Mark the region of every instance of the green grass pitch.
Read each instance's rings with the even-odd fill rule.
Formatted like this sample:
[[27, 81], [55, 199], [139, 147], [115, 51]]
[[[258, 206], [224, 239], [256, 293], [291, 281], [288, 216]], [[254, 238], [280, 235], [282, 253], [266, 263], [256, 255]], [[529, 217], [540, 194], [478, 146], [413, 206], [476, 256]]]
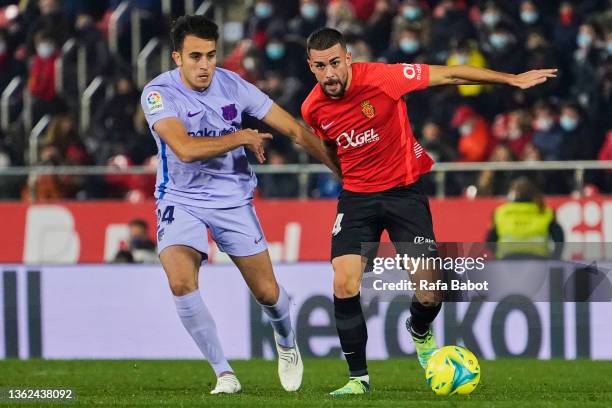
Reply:
[[[612, 407], [612, 362], [509, 359], [492, 361], [481, 361], [482, 376], [480, 385], [471, 396], [438, 397], [426, 387], [423, 371], [414, 358], [369, 362], [373, 391], [370, 395], [339, 399], [328, 396], [328, 392], [344, 384], [346, 380], [345, 364], [342, 360], [322, 359], [306, 359], [303, 385], [298, 393], [287, 393], [282, 390], [277, 377], [275, 361], [236, 361], [232, 363], [243, 385], [243, 391], [237, 395], [212, 396], [207, 393], [214, 386], [214, 376], [207, 363], [200, 361], [78, 361], [10, 360], [0, 361], [0, 387], [3, 391], [0, 407], [9, 405], [18, 407], [33, 406], [104, 406], [241, 407], [319, 407], [323, 406], [372, 407], [555, 407]], [[77, 401], [70, 403], [35, 402], [29, 403], [14, 403], [5, 399], [8, 388], [70, 388], [75, 390]]]

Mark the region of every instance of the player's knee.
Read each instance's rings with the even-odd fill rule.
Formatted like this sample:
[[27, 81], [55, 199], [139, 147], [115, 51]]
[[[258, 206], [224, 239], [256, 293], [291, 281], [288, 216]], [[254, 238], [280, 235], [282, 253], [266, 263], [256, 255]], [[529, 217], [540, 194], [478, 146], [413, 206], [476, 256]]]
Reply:
[[253, 290], [253, 294], [258, 303], [267, 306], [276, 304], [278, 300], [279, 294], [276, 283], [272, 282], [270, 283], [259, 284], [257, 288]]
[[423, 292], [417, 293], [417, 299], [419, 303], [428, 308], [432, 308], [438, 306], [441, 301], [441, 294], [433, 291]]
[[174, 296], [181, 296], [186, 295], [198, 289], [196, 282], [190, 279], [170, 279], [169, 282], [170, 288]]
[[343, 298], [347, 298], [352, 297], [358, 294], [360, 289], [360, 283], [357, 279], [353, 279], [346, 275], [340, 273], [336, 273], [334, 279], [334, 293], [336, 297]]

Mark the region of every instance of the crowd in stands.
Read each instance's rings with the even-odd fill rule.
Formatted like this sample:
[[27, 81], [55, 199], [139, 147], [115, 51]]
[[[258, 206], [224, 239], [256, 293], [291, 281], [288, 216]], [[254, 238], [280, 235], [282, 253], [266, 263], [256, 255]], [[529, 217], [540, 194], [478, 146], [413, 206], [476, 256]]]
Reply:
[[[407, 95], [406, 100], [413, 131], [430, 155], [438, 162], [585, 160], [612, 160], [612, 0], [556, 1], [510, 0], [499, 1], [441, 0], [256, 0], [249, 2], [228, 1], [225, 15], [244, 15], [241, 38], [230, 44], [219, 65], [233, 70], [255, 84], [296, 117], [300, 117], [300, 104], [316, 83], [306, 64], [305, 39], [315, 29], [328, 25], [344, 32], [354, 60], [394, 63], [467, 64], [512, 73], [541, 68], [559, 67], [559, 77], [539, 87], [523, 91], [505, 86], [467, 85], [432, 88]], [[108, 51], [108, 17], [121, 1], [33, 0], [12, 1], [0, 0], [0, 89], [4, 89], [14, 76], [22, 75], [31, 98], [33, 124], [48, 113], [52, 118], [36, 154], [41, 165], [111, 165], [123, 168], [133, 165], [156, 165], [156, 148], [139, 105], [139, 95], [125, 42], [129, 30], [123, 30], [117, 56]], [[4, 184], [0, 192], [2, 198], [21, 196], [25, 199], [84, 198], [121, 198], [140, 199], [152, 196], [154, 179], [140, 176], [101, 176], [96, 179], [70, 176], [51, 176]], [[55, 61], [63, 44], [70, 37], [87, 46], [88, 80], [102, 74], [113, 86], [112, 96], [95, 106], [89, 130], [78, 131], [79, 104], [55, 91]], [[569, 194], [576, 190], [572, 171], [532, 172], [482, 172], [448, 173], [445, 183], [447, 195], [473, 194], [483, 196], [506, 194], [511, 179], [526, 174], [548, 194]], [[260, 176], [259, 196], [266, 197], [296, 197], [299, 192], [297, 175], [271, 174]], [[171, 19], [163, 16], [160, 0], [130, 0], [130, 7], [146, 10], [150, 17], [143, 26], [146, 36], [167, 36]], [[24, 164], [25, 132], [13, 131], [0, 133], [0, 167]], [[298, 163], [311, 160], [285, 137], [275, 137], [268, 147], [268, 164]], [[336, 197], [341, 186], [329, 175], [310, 177], [309, 196]], [[586, 171], [585, 180], [591, 191], [612, 193], [612, 171]], [[265, 127], [257, 121], [246, 119], [243, 127]], [[432, 177], [426, 177], [428, 193], [435, 191]]]

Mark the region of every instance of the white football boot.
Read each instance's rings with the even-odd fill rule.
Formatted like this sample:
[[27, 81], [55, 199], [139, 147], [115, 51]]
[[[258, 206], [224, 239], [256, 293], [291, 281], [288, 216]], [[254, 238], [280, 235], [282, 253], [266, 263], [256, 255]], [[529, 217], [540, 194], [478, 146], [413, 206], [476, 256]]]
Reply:
[[289, 392], [296, 391], [300, 388], [303, 374], [303, 364], [296, 340], [294, 335], [294, 347], [288, 348], [278, 345], [278, 335], [274, 332], [276, 347], [278, 354], [278, 372], [281, 384], [284, 389]]
[[241, 385], [236, 375], [232, 373], [233, 374], [225, 374], [217, 378], [217, 382], [215, 388], [209, 394], [232, 394], [241, 391]]

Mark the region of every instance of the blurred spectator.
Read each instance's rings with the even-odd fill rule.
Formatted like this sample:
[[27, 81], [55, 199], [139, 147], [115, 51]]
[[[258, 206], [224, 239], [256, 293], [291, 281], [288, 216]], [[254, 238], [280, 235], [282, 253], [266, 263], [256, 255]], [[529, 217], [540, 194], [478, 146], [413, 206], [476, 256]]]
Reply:
[[134, 130], [134, 132], [131, 137], [131, 143], [127, 146], [130, 158], [138, 165], [146, 165], [150, 162], [152, 157], [156, 157], [157, 151], [157, 147], [155, 139], [152, 136], [143, 111], [139, 103], [132, 119]]
[[[483, 55], [474, 44], [467, 40], [455, 41], [450, 55], [446, 62], [446, 64], [450, 66], [457, 65], [468, 65], [482, 68], [486, 68], [486, 62]], [[459, 85], [458, 88], [460, 95], [466, 97], [474, 97], [480, 95], [488, 87], [484, 85]]]
[[420, 139], [420, 143], [423, 147], [436, 162], [443, 162], [454, 161], [456, 157], [456, 151], [451, 144], [444, 140], [440, 126], [435, 122], [431, 120], [427, 120], [422, 128], [422, 136]]
[[338, 30], [344, 33], [358, 33], [361, 31], [361, 27], [355, 18], [355, 11], [351, 4], [348, 0], [330, 0], [328, 4], [326, 12], [327, 14], [327, 26]]
[[[297, 197], [299, 192], [297, 176], [293, 174], [271, 174], [262, 174], [259, 178], [261, 183], [260, 190], [263, 197], [268, 198], [282, 198]], [[275, 150], [268, 150], [267, 155], [267, 163], [270, 165], [279, 165], [286, 164], [285, 157], [279, 152]]]
[[490, 131], [485, 119], [468, 106], [464, 105], [456, 110], [452, 120], [451, 125], [458, 130], [460, 137], [458, 144], [459, 161], [466, 161], [473, 162], [484, 161], [487, 155], [491, 138]]
[[0, 90], [4, 90], [9, 83], [15, 76], [22, 75], [25, 73], [25, 68], [21, 61], [16, 60], [14, 56], [14, 51], [11, 46], [9, 36], [7, 31], [3, 29], [0, 29]]
[[300, 112], [302, 96], [304, 94], [304, 90], [300, 81], [294, 77], [284, 79], [280, 71], [268, 71], [266, 74], [264, 79], [258, 83], [261, 90], [271, 97], [275, 102], [294, 115], [299, 116]]
[[32, 58], [29, 74], [28, 83], [28, 89], [32, 97], [32, 110], [33, 124], [35, 125], [41, 117], [48, 113], [54, 112], [57, 110], [55, 82], [55, 63], [59, 53], [57, 45], [52, 35], [46, 31], [40, 31], [35, 36], [36, 53]]
[[413, 63], [424, 62], [423, 50], [420, 38], [419, 33], [410, 28], [406, 27], [400, 31], [398, 37], [394, 40], [394, 44], [387, 50], [384, 53], [380, 59], [384, 62], [393, 64], [398, 63]]
[[[501, 172], [489, 170], [483, 170], [478, 177], [477, 190], [477, 194], [480, 196], [497, 196], [505, 194], [505, 193], [509, 187], [511, 180], [514, 176], [511, 171], [507, 171]], [[493, 150], [488, 159], [491, 162], [509, 162], [513, 161], [512, 153], [506, 145], [502, 144], [498, 144]]]
[[133, 149], [134, 143], [134, 124], [133, 119], [137, 109], [139, 97], [130, 78], [123, 74], [115, 79], [115, 94], [99, 108], [94, 114], [92, 122], [93, 127], [86, 141], [91, 151], [96, 151], [96, 161], [100, 164], [104, 163], [112, 156], [116, 155], [127, 154]]
[[522, 48], [517, 46], [517, 40], [510, 27], [499, 23], [491, 32], [487, 39], [485, 45], [488, 50], [487, 59], [490, 63], [490, 67], [495, 70], [512, 73], [519, 73], [523, 71], [525, 60], [525, 56]]
[[354, 62], [365, 62], [372, 61], [373, 57], [372, 52], [367, 42], [366, 42], [360, 37], [350, 37], [347, 40], [347, 51], [351, 53]]
[[[130, 191], [138, 186], [138, 178], [136, 175], [128, 174], [109, 174], [105, 176], [105, 180], [107, 187], [108, 198], [126, 198], [129, 192]], [[124, 155], [117, 155], [109, 158], [107, 164], [109, 166], [121, 171], [126, 171], [133, 166], [132, 160], [128, 157]]]
[[[33, 173], [29, 175], [27, 182], [22, 191], [22, 200], [30, 202], [41, 202], [57, 200], [67, 198], [70, 191], [72, 191], [72, 185], [69, 177], [50, 174], [41, 174]], [[62, 164], [60, 154], [58, 150], [55, 146], [46, 146], [41, 149], [39, 165], [55, 167]]]
[[515, 157], [520, 157], [523, 153], [525, 146], [531, 141], [533, 130], [531, 126], [531, 119], [527, 111], [519, 109], [497, 115], [493, 123], [492, 127], [493, 143], [504, 143], [510, 150], [511, 154]]
[[300, 14], [289, 22], [289, 32], [304, 38], [308, 37], [313, 32], [317, 29], [326, 26], [326, 15], [320, 1], [316, 0], [300, 0]]
[[57, 149], [60, 161], [65, 164], [78, 165], [87, 165], [90, 161], [89, 156], [77, 132], [75, 121], [70, 114], [65, 113], [61, 113], [53, 116], [46, 133], [42, 141], [42, 146], [51, 146]]
[[129, 236], [127, 241], [124, 245], [118, 252], [115, 258], [114, 262], [127, 263], [155, 263], [159, 262], [156, 252], [156, 244], [149, 238], [148, 231], [148, 224], [143, 219], [134, 219], [128, 222]]
[[440, 63], [444, 63], [448, 57], [448, 46], [454, 38], [454, 40], [474, 37], [474, 32], [473, 27], [469, 19], [466, 11], [459, 1], [449, 0], [442, 0], [435, 8], [433, 12], [434, 19], [432, 24], [430, 49], [433, 60], [432, 62]]
[[589, 24], [582, 24], [579, 29], [576, 39], [576, 43], [578, 47], [574, 53], [574, 57], [572, 67], [574, 80], [571, 89], [572, 95], [585, 109], [589, 109], [596, 99], [598, 91], [598, 83], [592, 79], [596, 77], [596, 69], [600, 59], [601, 55], [595, 45], [597, 39], [597, 35], [594, 27]]
[[80, 14], [76, 16], [75, 27], [75, 32], [79, 45], [84, 46], [87, 54], [87, 66], [89, 69], [87, 73], [87, 83], [97, 76], [105, 74], [109, 69], [108, 65], [110, 61], [110, 57], [107, 44], [100, 30], [96, 27], [92, 16], [88, 14]]
[[[544, 69], [559, 66], [559, 62], [556, 57], [555, 51], [546, 38], [545, 34], [535, 31], [527, 36], [525, 45], [525, 49], [527, 53], [526, 58], [525, 70]], [[567, 75], [561, 70], [559, 79], [555, 81], [548, 81], [540, 86], [531, 88], [524, 91], [524, 94], [529, 96], [530, 100], [538, 100], [553, 94], [559, 89], [565, 85]]]
[[484, 6], [481, 13], [480, 17], [480, 21], [484, 30], [484, 34], [490, 34], [497, 24], [498, 25], [502, 20], [503, 16], [503, 12], [497, 3], [493, 1], [487, 1]]
[[531, 33], [536, 32], [547, 36], [551, 30], [548, 21], [546, 21], [546, 16], [541, 15], [537, 3], [531, 0], [522, 0], [520, 6], [519, 14], [521, 22], [518, 32], [525, 38]]
[[556, 222], [554, 211], [545, 205], [542, 191], [526, 177], [522, 177], [513, 181], [508, 192], [508, 202], [502, 205], [496, 209], [493, 218], [493, 224], [486, 237], [487, 242], [497, 243], [496, 248], [496, 255], [497, 259], [508, 258], [524, 257], [533, 258], [545, 257], [559, 258], [563, 245], [554, 245], [552, 252], [549, 242], [564, 243], [564, 237], [563, 228]]
[[576, 48], [576, 36], [578, 31], [579, 19], [576, 13], [573, 3], [570, 1], [562, 1], [559, 6], [558, 15], [554, 28], [554, 42], [556, 46], [556, 51], [560, 56], [565, 66], [569, 66], [569, 62], [572, 58], [572, 54]]
[[279, 37], [284, 35], [286, 31], [285, 23], [279, 13], [275, 11], [275, 7], [271, 0], [256, 0], [254, 4], [253, 12], [248, 19], [246, 23], [245, 31], [247, 38], [251, 39], [257, 48], [262, 49], [268, 41], [270, 36], [275, 36]]
[[390, 0], [376, 0], [371, 3], [375, 4], [373, 12], [368, 18], [365, 24], [365, 28], [363, 36], [369, 47], [372, 51], [373, 56], [378, 57], [387, 49], [387, 46], [390, 42], [394, 14], [391, 9]]
[[243, 78], [251, 83], [255, 83], [261, 79], [263, 72], [263, 64], [261, 52], [255, 46], [252, 40], [248, 39], [245, 39], [238, 42], [234, 48], [225, 59], [223, 65], [224, 68], [229, 69], [235, 72]]
[[[517, 176], [522, 176], [530, 178], [534, 183], [535, 185], [540, 186], [545, 189], [547, 185], [547, 180], [550, 178], [551, 172], [531, 171], [524, 171], [520, 172], [515, 172]], [[522, 153], [519, 157], [519, 160], [525, 162], [537, 162], [542, 160], [542, 156], [539, 150], [532, 142], [527, 142], [524, 147]]]
[[535, 106], [534, 113], [534, 119], [533, 126], [535, 130], [533, 137], [533, 143], [540, 151], [544, 160], [562, 160], [564, 151], [563, 143], [564, 139], [564, 134], [557, 122], [553, 108], [549, 103], [541, 102]]
[[356, 18], [363, 21], [367, 21], [371, 17], [373, 13], [376, 13], [376, 8], [378, 4], [377, 0], [349, 0], [353, 9], [355, 13]]
[[428, 8], [424, 7], [418, 0], [403, 0], [398, 7], [398, 12], [393, 21], [392, 26], [392, 38], [397, 38], [400, 31], [406, 28], [412, 29], [414, 31], [420, 33], [420, 41], [423, 45], [423, 47], [429, 48], [431, 35], [431, 17]]
[[562, 106], [559, 120], [559, 124], [564, 134], [563, 138], [564, 142], [563, 145], [566, 150], [562, 156], [566, 160], [591, 160], [595, 159], [602, 142], [599, 133], [592, 129], [589, 125], [581, 109], [577, 104], [571, 103], [567, 103]]
[[264, 72], [269, 71], [274, 71], [283, 72], [285, 77], [305, 78], [309, 74], [308, 67], [304, 60], [305, 52], [304, 48], [293, 42], [286, 42], [283, 38], [274, 36], [269, 38], [264, 50], [263, 67]]
[[26, 42], [30, 53], [37, 52], [36, 34], [43, 30], [48, 34], [50, 40], [55, 44], [63, 44], [72, 32], [69, 22], [62, 8], [62, 3], [58, 0], [38, 0], [38, 15], [31, 24], [27, 26], [28, 32], [28, 38]]

